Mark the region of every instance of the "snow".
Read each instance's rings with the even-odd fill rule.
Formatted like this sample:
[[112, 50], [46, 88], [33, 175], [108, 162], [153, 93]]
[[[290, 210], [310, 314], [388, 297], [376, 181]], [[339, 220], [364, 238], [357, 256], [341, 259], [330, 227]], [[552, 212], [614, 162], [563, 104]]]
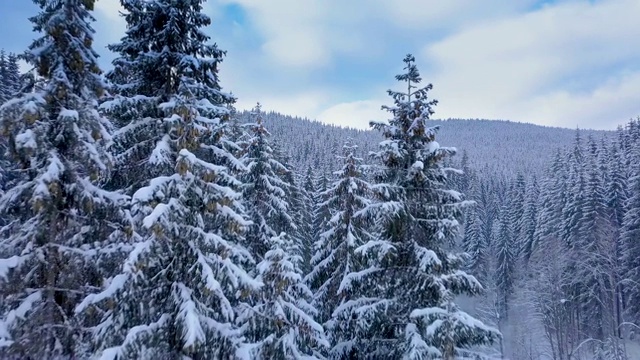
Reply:
[[170, 162], [169, 158], [169, 154], [171, 154], [171, 140], [169, 135], [164, 135], [156, 144], [149, 158], [149, 163], [153, 165], [157, 165]]
[[159, 223], [161, 218], [166, 216], [166, 214], [170, 213], [175, 209], [170, 204], [177, 203], [177, 199], [171, 199], [169, 204], [160, 203], [155, 206], [150, 214], [144, 218], [143, 222], [143, 226], [148, 229], [152, 228], [156, 223]]
[[433, 141], [429, 143], [427, 150], [431, 153], [433, 153], [437, 151], [440, 147], [439, 143], [435, 141]]
[[380, 271], [380, 269], [375, 267], [371, 267], [361, 271], [351, 272], [344, 276], [338, 288], [337, 293], [341, 293], [344, 291], [350, 290], [354, 282], [358, 283], [357, 282], [366, 277], [376, 272]]
[[182, 323], [182, 341], [184, 342], [183, 347], [188, 348], [196, 345], [206, 340], [203, 328], [200, 322], [200, 317], [195, 302], [191, 299], [192, 290], [188, 289], [185, 284], [181, 283], [176, 284], [178, 294], [177, 295], [176, 303], [180, 304], [178, 314], [178, 318]]
[[0, 278], [5, 279], [5, 281], [10, 270], [15, 268], [19, 266], [24, 263], [27, 257], [15, 255], [9, 258], [0, 259]]
[[47, 197], [50, 195], [49, 192], [48, 185], [59, 180], [64, 170], [64, 166], [56, 153], [52, 151], [49, 155], [49, 164], [46, 169], [46, 170], [37, 180], [37, 185], [33, 192], [35, 196]]
[[5, 317], [4, 321], [6, 328], [11, 328], [15, 322], [19, 319], [24, 319], [27, 313], [32, 310], [35, 304], [41, 301], [41, 295], [42, 295], [40, 291], [35, 291], [24, 298], [18, 307], [13, 310], [9, 311]]
[[59, 117], [65, 120], [73, 120], [77, 121], [79, 119], [79, 115], [78, 111], [74, 110], [66, 109], [62, 109], [59, 114]]
[[158, 320], [148, 325], [140, 325], [132, 327], [128, 332], [126, 336], [122, 345], [120, 346], [108, 348], [103, 351], [99, 359], [100, 360], [116, 360], [120, 358], [121, 350], [126, 347], [126, 345], [134, 343], [139, 334], [144, 333], [152, 333], [157, 331], [164, 326], [171, 320], [169, 314], [162, 314]]
[[111, 280], [109, 284], [104, 291], [95, 294], [91, 294], [86, 297], [81, 303], [76, 306], [75, 311], [76, 314], [80, 313], [84, 311], [90, 306], [104, 300], [109, 298], [113, 298], [115, 294], [124, 288], [130, 277], [130, 274], [118, 274]]
[[420, 269], [425, 272], [429, 273], [433, 266], [442, 266], [442, 262], [434, 251], [420, 246], [414, 243], [414, 249], [416, 256], [420, 263]]
[[26, 148], [35, 149], [37, 148], [37, 145], [35, 133], [30, 129], [28, 129], [23, 132], [15, 136], [16, 149]]

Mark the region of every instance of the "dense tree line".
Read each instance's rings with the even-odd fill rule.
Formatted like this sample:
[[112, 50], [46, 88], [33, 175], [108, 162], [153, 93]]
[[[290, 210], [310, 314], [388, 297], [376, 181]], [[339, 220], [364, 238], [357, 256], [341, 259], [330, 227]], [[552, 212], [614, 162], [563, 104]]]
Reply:
[[[428, 126], [437, 102], [429, 98], [430, 84], [424, 86], [412, 55], [405, 56], [403, 73], [396, 77], [406, 92], [388, 91], [393, 104], [385, 107], [392, 119], [371, 125], [385, 138], [366, 167], [351, 143], [343, 147], [342, 167], [336, 172], [292, 168], [290, 156], [271, 138], [258, 105], [245, 125], [236, 115], [233, 96], [222, 89], [217, 72], [226, 52], [211, 44], [204, 30], [212, 21], [203, 13], [202, 0], [121, 0], [127, 27], [124, 38], [109, 47], [117, 55], [111, 71], [102, 76], [93, 47], [92, 14], [95, 0], [35, 0], [41, 11], [30, 19], [39, 35], [23, 58], [38, 71], [36, 81], [14, 93], [0, 109], [0, 124], [11, 161], [3, 169], [13, 175], [0, 198], [3, 221], [0, 242], [0, 357], [10, 359], [326, 359], [447, 359], [481, 356], [473, 350], [498, 341], [500, 334], [465, 312], [455, 302], [460, 295], [479, 296], [483, 289], [477, 278], [464, 272], [467, 256], [454, 250], [464, 209], [470, 204], [461, 192], [450, 189], [451, 169], [446, 163], [456, 150], [439, 146], [435, 140], [438, 127]], [[507, 310], [511, 285], [501, 290], [501, 306]]]
[[[638, 301], [640, 297], [640, 255], [638, 243], [640, 158], [640, 121], [632, 120], [614, 136], [606, 138], [585, 137], [581, 131], [576, 131], [572, 146], [557, 151], [543, 175], [538, 177], [519, 175], [512, 179], [496, 183], [495, 179], [475, 173], [464, 176], [475, 176], [469, 195], [478, 205], [466, 214], [465, 236], [461, 244], [472, 257], [468, 270], [481, 279], [485, 279], [492, 292], [485, 297], [486, 305], [498, 310], [485, 320], [510, 329], [505, 350], [508, 355], [517, 358], [546, 356], [558, 360], [572, 359], [595, 354], [600, 359], [627, 359], [624, 340], [637, 333], [640, 316]], [[535, 343], [535, 347], [527, 347], [526, 336]], [[539, 335], [530, 331], [537, 326], [542, 330]], [[463, 180], [458, 178], [456, 187], [460, 187]]]

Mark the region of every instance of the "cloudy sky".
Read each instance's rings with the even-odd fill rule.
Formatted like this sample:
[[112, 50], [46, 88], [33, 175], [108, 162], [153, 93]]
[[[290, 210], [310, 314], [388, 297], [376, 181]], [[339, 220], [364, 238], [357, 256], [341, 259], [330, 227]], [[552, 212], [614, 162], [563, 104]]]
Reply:
[[[441, 102], [436, 109], [436, 118], [472, 118], [503, 119], [554, 126], [611, 129], [640, 114], [640, 0], [559, 0], [555, 1], [513, 0], [209, 0], [205, 9], [214, 22], [208, 32], [220, 47], [229, 52], [220, 72], [224, 88], [239, 97], [238, 108], [249, 108], [258, 100], [267, 109], [317, 119], [329, 123], [365, 128], [370, 120], [388, 118], [379, 106], [389, 103], [385, 90], [397, 86], [394, 77], [402, 68], [402, 59], [407, 52], [414, 53], [424, 80], [434, 84], [433, 96]], [[29, 0], [4, 0], [0, 6], [0, 47], [15, 52], [21, 52], [34, 37], [27, 18], [37, 10]], [[113, 56], [104, 46], [122, 37], [125, 25], [118, 15], [120, 0], [97, 0], [96, 48], [100, 54], [103, 68], [107, 69]]]

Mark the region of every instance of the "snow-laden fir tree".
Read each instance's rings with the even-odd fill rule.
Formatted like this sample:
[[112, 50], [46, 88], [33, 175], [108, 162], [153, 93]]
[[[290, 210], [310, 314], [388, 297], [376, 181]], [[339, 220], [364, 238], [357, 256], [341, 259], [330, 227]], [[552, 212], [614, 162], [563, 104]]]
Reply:
[[616, 242], [615, 233], [611, 225], [610, 214], [607, 208], [602, 174], [598, 165], [597, 144], [590, 138], [588, 143], [590, 149], [597, 148], [586, 156], [587, 165], [583, 217], [581, 221], [581, 237], [575, 251], [578, 258], [576, 266], [576, 282], [580, 290], [580, 297], [582, 306], [581, 313], [583, 314], [582, 329], [592, 337], [602, 340], [614, 331], [612, 312], [613, 300], [612, 296], [615, 285], [610, 282], [614, 277], [616, 259], [614, 259]]
[[358, 321], [353, 321], [355, 313], [361, 305], [360, 300], [361, 285], [358, 280], [362, 271], [366, 272], [362, 256], [356, 253], [356, 249], [364, 245], [370, 238], [370, 220], [364, 210], [370, 203], [370, 184], [364, 179], [362, 159], [357, 157], [355, 153], [357, 146], [348, 143], [343, 146], [343, 167], [335, 173], [337, 179], [323, 194], [326, 199], [322, 205], [335, 210], [327, 225], [327, 230], [320, 234], [314, 248], [315, 253], [312, 259], [312, 270], [307, 277], [314, 293], [314, 304], [320, 311], [318, 318], [325, 326], [331, 341], [330, 357], [336, 359], [357, 358], [358, 352], [360, 333]]
[[31, 93], [20, 95], [4, 104], [0, 110], [0, 122], [3, 136], [9, 139], [11, 157], [19, 172], [12, 187], [0, 198], [0, 210], [9, 223], [1, 229], [0, 246], [0, 357], [7, 359], [62, 359], [83, 357], [82, 348], [87, 331], [81, 317], [75, 317], [74, 309], [78, 301], [101, 286], [102, 278], [95, 256], [111, 252], [126, 238], [120, 230], [127, 220], [117, 211], [124, 197], [104, 190], [99, 186], [108, 174], [113, 160], [105, 150], [110, 140], [109, 123], [97, 113], [97, 100], [104, 90], [96, 55], [92, 48], [93, 30], [91, 25], [94, 0], [39, 0], [40, 13], [30, 19], [40, 36], [31, 45], [25, 57], [28, 62], [36, 67], [44, 80], [43, 87]]
[[323, 170], [318, 173], [315, 182], [315, 187], [316, 191], [314, 195], [314, 201], [315, 205], [313, 215], [312, 227], [314, 231], [312, 243], [316, 243], [319, 239], [319, 235], [327, 229], [327, 225], [332, 213], [332, 209], [326, 201], [327, 191], [329, 187], [329, 179], [327, 173]]
[[306, 174], [304, 177], [300, 177], [297, 182], [300, 185], [297, 187], [299, 195], [299, 202], [297, 208], [297, 221], [298, 235], [305, 250], [308, 250], [308, 255], [303, 253], [303, 263], [309, 267], [302, 267], [305, 274], [309, 273], [311, 265], [310, 264], [313, 251], [314, 231], [313, 224], [315, 205], [314, 199], [315, 191], [315, 185], [313, 181], [313, 171], [309, 167]]
[[247, 209], [247, 214], [253, 223], [246, 235], [247, 245], [256, 259], [262, 259], [267, 251], [271, 248], [271, 239], [284, 232], [290, 235], [295, 230], [296, 226], [290, 214], [291, 207], [287, 198], [289, 185], [282, 178], [289, 170], [274, 157], [274, 152], [269, 139], [270, 134], [263, 124], [260, 103], [253, 110], [254, 122], [246, 125], [248, 129], [248, 139], [239, 145], [244, 149], [244, 154], [241, 159], [247, 170], [242, 179], [242, 188], [245, 205]]
[[463, 243], [463, 249], [470, 257], [466, 267], [473, 276], [482, 281], [487, 279], [489, 262], [488, 243], [482, 231], [483, 223], [479, 212], [475, 206], [467, 213]]
[[[525, 178], [523, 174], [519, 173], [511, 184], [508, 196], [509, 196], [509, 205], [507, 210], [509, 218], [508, 222], [510, 235], [513, 239], [513, 244], [519, 244], [523, 242], [524, 214], [525, 209], [526, 193], [527, 186]], [[518, 248], [514, 248], [515, 252], [515, 255], [518, 255]]]
[[513, 293], [515, 282], [515, 271], [517, 255], [516, 244], [510, 230], [510, 215], [508, 206], [503, 206], [500, 213], [500, 218], [496, 228], [495, 240], [493, 242], [493, 252], [496, 258], [494, 278], [498, 301], [498, 310], [501, 321], [505, 321], [508, 318], [510, 301]]
[[303, 279], [300, 267], [301, 257], [296, 254], [300, 251], [295, 241], [284, 232], [271, 238], [269, 242], [270, 249], [265, 253], [263, 259], [257, 266], [258, 280], [264, 284], [261, 291], [253, 297], [253, 306], [244, 310], [244, 314], [239, 320], [245, 324], [246, 339], [249, 343], [244, 348], [251, 359], [321, 359], [329, 346], [322, 325], [316, 321], [317, 311], [311, 303], [313, 294]]
[[540, 244], [550, 241], [555, 241], [563, 237], [563, 210], [568, 197], [567, 190], [568, 184], [567, 180], [568, 176], [566, 166], [566, 162], [564, 157], [559, 149], [554, 156], [550, 167], [546, 172], [541, 182], [541, 186], [538, 215], [537, 216], [537, 226], [535, 230], [533, 249]]
[[580, 239], [585, 234], [581, 233], [582, 228], [580, 224], [583, 217], [584, 204], [585, 200], [585, 171], [582, 139], [581, 139], [579, 129], [576, 133], [573, 150], [569, 154], [567, 160], [568, 172], [566, 189], [567, 193], [562, 214], [564, 223], [561, 228], [563, 239], [572, 247], [576, 246]]
[[258, 279], [264, 283], [263, 289], [252, 297], [253, 306], [245, 311], [239, 321], [247, 323], [246, 339], [253, 344], [248, 347], [253, 358], [276, 359], [298, 359], [308, 357], [319, 356], [326, 345], [323, 328], [314, 319], [316, 311], [311, 305], [312, 293], [304, 282], [301, 267], [302, 260], [300, 244], [296, 236], [297, 228], [291, 215], [292, 205], [288, 202], [293, 199], [292, 189], [295, 185], [290, 175], [291, 171], [277, 159], [277, 150], [273, 148], [269, 140], [270, 134], [263, 124], [260, 103], [253, 110], [254, 123], [246, 124], [249, 129], [247, 140], [241, 143], [244, 153], [242, 160], [248, 170], [243, 177], [243, 189], [244, 199], [252, 224], [247, 234], [247, 243], [254, 257], [261, 260], [257, 267]]
[[307, 198], [305, 191], [301, 186], [301, 179], [297, 175], [295, 169], [290, 162], [290, 156], [285, 156], [281, 161], [285, 166], [288, 171], [283, 174], [283, 179], [287, 185], [287, 195], [291, 208], [290, 213], [296, 228], [290, 233], [300, 250], [301, 262], [301, 269], [304, 274], [308, 274], [311, 268], [310, 261], [313, 254], [313, 244], [312, 240], [309, 236], [311, 223], [303, 223], [308, 215], [310, 215], [309, 208], [310, 204], [305, 202]]
[[21, 76], [18, 61], [18, 55], [11, 53], [7, 57], [7, 71], [6, 76], [3, 81], [5, 86], [7, 90], [8, 98], [13, 96], [20, 90], [21, 86]]
[[[244, 230], [250, 223], [245, 219], [238, 189], [241, 183], [232, 175], [231, 168], [243, 169], [242, 164], [222, 146], [228, 117], [228, 105], [234, 101], [233, 97], [221, 91], [215, 71], [224, 53], [215, 46], [205, 44], [210, 38], [201, 31], [211, 20], [202, 12], [202, 0], [175, 1], [169, 0], [126, 2], [144, 9], [138, 18], [127, 18], [130, 29], [142, 26], [150, 18], [154, 27], [145, 49], [134, 48], [127, 55], [132, 57], [130, 82], [140, 85], [141, 93], [149, 84], [138, 83], [150, 80], [145, 73], [151, 65], [164, 83], [157, 101], [162, 101], [150, 114], [163, 114], [159, 119], [148, 117], [137, 121], [158, 123], [161, 129], [145, 149], [145, 161], [158, 168], [160, 175], [150, 178], [147, 185], [134, 192], [132, 210], [140, 239], [122, 267], [122, 272], [113, 278], [103, 292], [86, 298], [75, 311], [89, 310], [96, 305], [106, 309], [99, 325], [95, 327], [95, 354], [107, 359], [149, 359], [172, 358], [192, 359], [219, 358], [229, 359], [241, 356], [242, 332], [236, 321], [239, 304], [261, 285], [246, 272], [253, 262], [248, 251], [241, 244]], [[134, 121], [127, 131], [134, 137], [143, 135], [134, 132], [147, 130]], [[135, 41], [127, 34], [122, 42]]]
[[[614, 296], [616, 323], [620, 324], [623, 322], [622, 317], [622, 312], [624, 308], [622, 290], [624, 286], [622, 281], [624, 264], [622, 260], [622, 254], [624, 247], [621, 235], [623, 224], [625, 204], [627, 203], [628, 195], [628, 182], [627, 173], [623, 166], [623, 159], [621, 154], [619, 141], [614, 141], [610, 146], [607, 162], [608, 162], [609, 181], [606, 185], [606, 198], [607, 206], [610, 212], [610, 219], [612, 228], [614, 232], [615, 245], [614, 256], [616, 260], [616, 268], [615, 277], [612, 282], [616, 284]], [[622, 330], [618, 324], [617, 332], [619, 336]]]
[[517, 252], [526, 266], [533, 252], [536, 241], [535, 234], [537, 226], [538, 212], [538, 205], [540, 201], [540, 190], [538, 184], [537, 179], [534, 175], [529, 183], [526, 191], [522, 224], [522, 232], [517, 245]]
[[11, 98], [11, 91], [9, 85], [8, 59], [5, 50], [0, 50], [0, 105]]
[[[203, 39], [207, 36], [201, 33], [187, 34], [176, 21], [176, 15], [162, 9], [169, 6], [167, 1], [122, 0], [120, 3], [125, 11], [123, 15], [127, 25], [125, 36], [118, 42], [107, 47], [118, 55], [113, 61], [113, 69], [106, 74], [110, 86], [108, 100], [101, 104], [101, 110], [112, 118], [118, 129], [114, 135], [114, 150], [117, 162], [110, 186], [116, 188], [125, 188], [131, 195], [153, 177], [174, 173], [174, 161], [162, 162], [166, 158], [163, 147], [157, 145], [166, 143], [172, 129], [167, 122], [159, 120], [165, 118], [165, 112], [159, 105], [170, 100], [177, 91], [180, 84], [180, 76], [176, 72], [178, 66], [187, 68], [189, 64], [181, 63], [190, 58], [183, 56], [180, 47], [186, 40], [190, 49], [184, 52], [197, 50], [210, 53], [211, 59], [205, 60], [208, 87], [218, 90], [217, 65], [224, 52], [216, 47], [204, 44]], [[199, 17], [192, 20], [196, 27], [206, 26], [211, 20]], [[216, 99], [213, 103], [223, 106], [234, 101], [230, 95], [225, 94], [226, 99]], [[181, 133], [173, 136], [183, 136], [184, 127], [173, 130]], [[191, 1], [187, 1], [184, 6], [190, 6]], [[181, 29], [173, 33], [174, 29]]]
[[388, 91], [395, 104], [383, 107], [394, 116], [388, 123], [372, 123], [373, 127], [381, 132], [386, 139], [380, 145], [380, 150], [375, 156], [384, 164], [374, 189], [379, 201], [367, 209], [376, 215], [381, 228], [380, 238], [369, 241], [357, 250], [369, 260], [369, 270], [360, 276], [367, 286], [357, 309], [351, 311], [366, 329], [361, 335], [363, 344], [360, 351], [361, 357], [420, 359], [437, 358], [452, 359], [462, 353], [466, 347], [493, 342], [499, 335], [497, 331], [486, 326], [458, 308], [453, 301], [457, 294], [475, 295], [483, 290], [477, 279], [461, 270], [467, 256], [447, 252], [452, 245], [459, 227], [458, 219], [465, 204], [461, 194], [445, 187], [447, 176], [442, 164], [442, 159], [455, 153], [454, 149], [440, 147], [435, 140], [436, 128], [429, 128], [427, 122], [437, 102], [428, 98], [428, 92], [433, 85], [417, 88], [421, 80], [413, 55], [406, 55], [404, 72], [395, 78], [406, 86], [405, 92]]

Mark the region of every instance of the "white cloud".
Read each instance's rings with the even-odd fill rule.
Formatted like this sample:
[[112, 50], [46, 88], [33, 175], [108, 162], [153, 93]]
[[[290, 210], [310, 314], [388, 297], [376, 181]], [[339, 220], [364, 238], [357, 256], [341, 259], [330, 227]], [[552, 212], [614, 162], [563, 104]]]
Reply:
[[385, 111], [381, 110], [382, 101], [374, 100], [363, 100], [353, 102], [341, 103], [330, 107], [323, 111], [317, 116], [317, 120], [329, 124], [353, 127], [359, 129], [369, 129], [369, 121], [383, 121], [389, 119], [389, 113]]
[[[505, 2], [501, 0], [487, 0], [489, 4], [473, 0], [400, 0], [392, 2], [385, 0], [270, 0], [218, 0], [224, 4], [238, 4], [244, 9], [264, 40], [262, 48], [268, 59], [281, 66], [302, 68], [313, 70], [331, 65], [335, 55], [346, 54], [353, 56], [368, 56], [392, 44], [390, 36], [405, 35], [401, 32], [407, 28], [414, 30], [449, 29], [475, 21], [502, 16], [528, 5], [532, 0]], [[415, 33], [415, 38], [419, 39], [421, 34]]]
[[397, 0], [393, 1], [383, 0], [373, 0], [380, 16], [389, 19], [395, 26], [411, 30], [424, 30], [445, 27], [449, 29], [459, 26], [465, 26], [480, 21], [484, 22], [518, 12], [529, 7], [535, 0], [506, 1], [502, 0], [485, 0], [481, 1], [473, 0]]
[[[432, 95], [440, 101], [435, 117], [493, 118], [572, 127], [579, 126], [608, 127], [640, 112], [637, 100], [640, 90], [636, 86], [640, 61], [640, 48], [634, 45], [640, 34], [640, 24], [634, 15], [640, 13], [640, 3], [636, 0], [562, 1], [548, 4], [536, 10], [528, 10], [535, 0], [510, 1], [492, 0], [481, 2], [473, 0], [400, 0], [393, 2], [382, 0], [270, 0], [217, 0], [208, 2], [206, 13], [215, 18], [213, 32], [217, 35], [215, 17], [221, 16], [222, 5], [237, 4], [245, 10], [248, 22], [227, 33], [228, 38], [216, 38], [221, 47], [230, 51], [221, 68], [222, 86], [239, 96], [238, 108], [249, 109], [259, 100], [266, 108], [293, 115], [305, 116], [329, 123], [367, 128], [369, 120], [389, 118], [379, 107], [384, 101], [384, 89], [396, 86], [392, 76], [400, 67], [401, 53], [389, 60], [389, 69], [379, 69], [380, 73], [367, 75], [379, 77], [367, 85], [351, 84], [342, 88], [340, 79], [317, 81], [317, 74], [345, 66], [337, 61], [337, 55], [346, 55], [353, 61], [371, 62], [371, 58], [388, 60], [389, 50], [404, 46], [408, 52], [419, 42], [424, 50], [416, 54], [426, 80], [435, 83]], [[96, 6], [100, 29], [97, 45], [114, 42], [123, 35], [125, 21], [118, 16], [119, 0], [100, 0]], [[249, 46], [244, 43], [254, 30], [259, 31], [260, 46]], [[359, 94], [362, 101], [344, 102], [344, 97], [353, 98], [353, 94]], [[371, 83], [381, 91], [371, 92]], [[424, 44], [435, 36], [439, 41]]]
[[280, 65], [287, 66], [316, 67], [324, 65], [329, 61], [330, 55], [326, 42], [326, 38], [320, 23], [327, 11], [327, 3], [320, 0], [278, 0], [274, 1], [252, 0], [222, 0], [223, 3], [235, 3], [241, 5], [247, 12], [252, 22], [260, 31], [265, 41], [262, 48], [269, 57]]
[[619, 125], [640, 114], [640, 105], [637, 100], [640, 93], [640, 72], [634, 72], [615, 78], [610, 79], [598, 87], [588, 92], [578, 93], [572, 93], [563, 90], [555, 91], [522, 102], [519, 109], [510, 109], [515, 113], [530, 113], [527, 120], [538, 124], [549, 125], [562, 125], [566, 127], [575, 127], [607, 129], [614, 129]]
[[[610, 0], [592, 3], [576, 1], [545, 7], [536, 11], [502, 20], [470, 27], [437, 43], [427, 45], [423, 53], [423, 59], [435, 63], [435, 72], [427, 79], [434, 82], [434, 96], [442, 100], [437, 115], [442, 117], [495, 118], [568, 126], [573, 127], [578, 122], [580, 126], [597, 126], [598, 122], [607, 118], [607, 112], [585, 112], [580, 110], [593, 103], [605, 109], [612, 106], [610, 94], [626, 93], [633, 90], [624, 79], [619, 79], [626, 63], [640, 63], [640, 48], [632, 45], [640, 35], [640, 26], [636, 14], [640, 13], [640, 3], [636, 0]], [[625, 96], [615, 101], [621, 108], [630, 111], [640, 111], [640, 106], [631, 104], [633, 97]], [[599, 84], [603, 75], [607, 84]]]

